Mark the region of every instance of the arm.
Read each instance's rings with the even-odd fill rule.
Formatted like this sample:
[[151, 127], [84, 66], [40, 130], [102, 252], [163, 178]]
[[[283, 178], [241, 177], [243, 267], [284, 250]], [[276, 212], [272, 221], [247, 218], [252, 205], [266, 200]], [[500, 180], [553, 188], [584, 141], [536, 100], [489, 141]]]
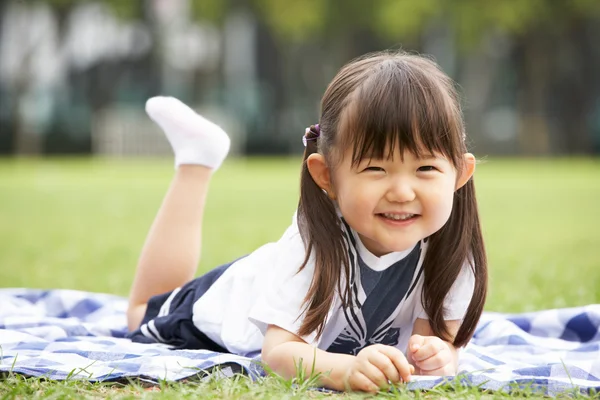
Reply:
[[[417, 374], [424, 375], [428, 375], [451, 376], [456, 375], [458, 367], [458, 351], [453, 345], [451, 341], [445, 341], [434, 335], [428, 320], [418, 318], [415, 322], [413, 329], [412, 335], [409, 341], [407, 352], [408, 361], [416, 368]], [[448, 320], [446, 323], [450, 338], [453, 340], [461, 324], [461, 320]]]
[[342, 354], [330, 353], [316, 348], [306, 343], [299, 337], [277, 326], [269, 325], [266, 332], [262, 352], [262, 360], [277, 373], [289, 379], [296, 376], [296, 368], [302, 359], [302, 366], [307, 375], [313, 372], [321, 374], [320, 384], [328, 388], [341, 391], [348, 390], [360, 390], [370, 392], [376, 392], [381, 388], [387, 387], [392, 382], [409, 381], [412, 370], [402, 352], [392, 346], [376, 345], [369, 346], [361, 351], [357, 356]]
[[271, 368], [276, 372], [288, 379], [296, 376], [296, 365], [298, 365], [300, 359], [302, 359], [302, 365], [307, 373], [310, 374], [312, 369], [313, 363], [316, 356], [315, 369], [314, 373], [320, 373], [328, 376], [322, 378], [322, 384], [327, 387], [337, 390], [344, 390], [343, 379], [348, 367], [353, 361], [354, 356], [343, 354], [333, 354], [313, 347], [305, 342], [299, 337], [277, 326], [270, 325], [266, 331], [262, 352], [262, 360]]

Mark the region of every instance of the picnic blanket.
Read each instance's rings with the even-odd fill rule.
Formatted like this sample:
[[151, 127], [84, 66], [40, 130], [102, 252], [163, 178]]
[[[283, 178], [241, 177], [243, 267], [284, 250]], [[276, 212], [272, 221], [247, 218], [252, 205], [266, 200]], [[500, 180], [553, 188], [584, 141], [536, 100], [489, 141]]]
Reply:
[[[155, 382], [162, 380], [173, 381], [191, 377], [215, 367], [225, 377], [241, 371], [255, 378], [263, 375], [258, 356], [251, 358], [200, 350], [170, 350], [166, 345], [133, 343], [126, 338], [126, 299], [112, 295], [66, 290], [0, 289], [0, 371], [59, 380], [79, 378], [94, 381], [113, 381], [135, 378]], [[520, 387], [529, 388], [547, 395], [552, 395], [575, 390], [586, 393], [600, 390], [600, 304], [574, 308], [549, 310], [515, 315], [484, 313], [473, 340], [460, 354], [460, 384], [476, 385], [484, 389], [510, 391]], [[415, 377], [408, 387], [416, 390], [432, 388], [442, 382], [444, 378], [434, 377]]]

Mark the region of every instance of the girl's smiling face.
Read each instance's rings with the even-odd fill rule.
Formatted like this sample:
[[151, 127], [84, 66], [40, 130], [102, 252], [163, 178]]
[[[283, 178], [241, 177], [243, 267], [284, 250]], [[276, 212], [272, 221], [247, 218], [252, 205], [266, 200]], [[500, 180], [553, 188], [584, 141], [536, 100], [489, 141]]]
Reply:
[[[467, 182], [473, 172], [475, 158], [466, 152], [465, 135], [458, 98], [450, 79], [428, 62], [417, 62], [412, 67], [405, 61], [390, 58], [374, 64], [359, 64], [355, 73], [350, 70], [341, 72], [331, 84], [323, 98], [317, 153], [309, 154], [306, 159], [308, 170], [314, 182], [334, 200], [346, 221], [358, 234], [365, 247], [376, 255], [410, 249], [419, 241], [438, 231], [448, 220], [451, 214], [455, 191]], [[308, 207], [310, 200], [304, 199]]]
[[438, 231], [447, 221], [452, 210], [454, 192], [468, 180], [473, 173], [469, 160], [474, 167], [474, 156], [465, 153], [467, 167], [460, 177], [455, 168], [441, 153], [419, 158], [406, 149], [402, 155], [398, 148], [389, 158], [379, 159], [363, 159], [357, 165], [353, 165], [351, 154], [345, 154], [339, 164], [331, 171], [331, 197], [335, 199], [342, 215], [346, 221], [358, 234], [365, 247], [376, 256], [381, 256], [391, 252], [407, 250], [413, 247], [419, 241]]

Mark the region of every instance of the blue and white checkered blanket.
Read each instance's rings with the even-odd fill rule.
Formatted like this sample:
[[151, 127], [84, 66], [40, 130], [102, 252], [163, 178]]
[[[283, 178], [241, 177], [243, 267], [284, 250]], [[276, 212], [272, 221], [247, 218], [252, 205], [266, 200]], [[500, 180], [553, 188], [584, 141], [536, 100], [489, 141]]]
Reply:
[[[233, 355], [197, 350], [170, 350], [164, 345], [134, 343], [125, 338], [125, 320], [126, 300], [116, 296], [68, 290], [1, 289], [0, 294], [0, 371], [10, 371], [30, 376], [42, 376], [57, 380], [78, 378], [93, 381], [108, 381], [135, 377], [151, 381], [184, 379], [215, 366], [225, 375], [237, 370], [244, 371], [254, 377], [260, 375], [261, 369], [253, 359]], [[460, 369], [463, 373], [460, 380], [463, 384], [476, 385], [484, 389], [509, 391], [517, 387], [534, 389], [549, 395], [575, 390], [586, 392], [600, 391], [600, 305], [591, 305], [584, 307], [543, 311], [516, 315], [485, 313], [471, 343], [461, 353]], [[416, 389], [430, 388], [441, 382], [441, 378], [417, 377], [409, 386]]]

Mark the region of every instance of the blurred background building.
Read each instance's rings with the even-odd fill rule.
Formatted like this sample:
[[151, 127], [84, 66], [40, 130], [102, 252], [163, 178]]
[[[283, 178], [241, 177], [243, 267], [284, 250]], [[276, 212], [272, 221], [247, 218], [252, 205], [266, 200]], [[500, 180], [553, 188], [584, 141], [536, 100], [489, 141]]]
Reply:
[[468, 130], [476, 154], [523, 155], [600, 154], [600, 0], [454, 0], [4, 0], [0, 2], [0, 154], [66, 154], [154, 155], [171, 152], [167, 143], [142, 111], [146, 98], [159, 94], [174, 95], [220, 124], [234, 137], [234, 150], [243, 154], [290, 154], [300, 152], [303, 128], [317, 120], [320, 96], [340, 66], [363, 53], [386, 49], [401, 49], [430, 55], [460, 84]]

